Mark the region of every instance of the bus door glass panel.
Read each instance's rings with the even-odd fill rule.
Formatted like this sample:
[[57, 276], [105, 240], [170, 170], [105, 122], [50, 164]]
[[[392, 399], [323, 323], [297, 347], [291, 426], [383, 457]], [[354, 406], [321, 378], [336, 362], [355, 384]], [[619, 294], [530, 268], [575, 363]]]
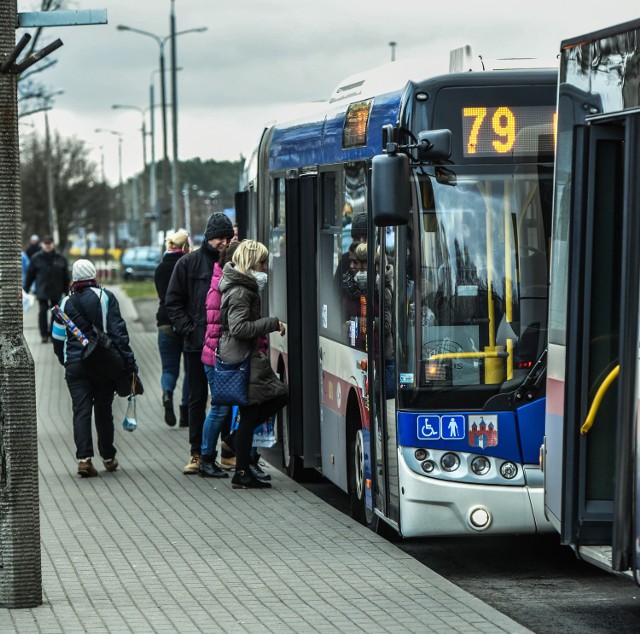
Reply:
[[[398, 451], [396, 425], [396, 369], [395, 348], [396, 344], [395, 311], [395, 281], [394, 262], [395, 228], [384, 228], [379, 230], [376, 241], [375, 268], [376, 272], [373, 303], [375, 312], [373, 323], [373, 360], [376, 409], [374, 415], [373, 439], [376, 443], [375, 452], [375, 463], [376, 477], [374, 481], [377, 485], [375, 505], [386, 516], [393, 516], [389, 511], [389, 505], [398, 508]], [[396, 511], [394, 519], [399, 519]]]
[[287, 322], [286, 279], [286, 215], [285, 178], [273, 179], [273, 202], [270, 208], [270, 216], [269, 259], [269, 279], [272, 290], [270, 297], [272, 303], [269, 307], [269, 313], [263, 310], [263, 314], [276, 314], [282, 321]]
[[[588, 208], [591, 212], [587, 234], [586, 264], [588, 285], [585, 289], [585, 311], [589, 321], [586, 345], [586, 394], [582, 395], [585, 416], [599, 386], [619, 360], [619, 334], [621, 287], [622, 204], [623, 184], [623, 146], [619, 131], [593, 126], [591, 134], [589, 180], [590, 187]], [[617, 382], [614, 382], [604, 397], [593, 425], [587, 435], [582, 437], [581, 481], [583, 488], [581, 496], [585, 513], [611, 513], [614, 491], [616, 424], [618, 419], [617, 396]]]
[[420, 343], [421, 385], [435, 389], [453, 386], [499, 386], [506, 381], [523, 379], [546, 344], [547, 273], [547, 247], [551, 206], [551, 169], [545, 174], [534, 166], [520, 172], [501, 173], [495, 169], [477, 173], [457, 167], [456, 184], [441, 183], [434, 177], [422, 177], [420, 181], [421, 218], [420, 233], [421, 269], [413, 293], [416, 299], [415, 319], [419, 330], [417, 339]]

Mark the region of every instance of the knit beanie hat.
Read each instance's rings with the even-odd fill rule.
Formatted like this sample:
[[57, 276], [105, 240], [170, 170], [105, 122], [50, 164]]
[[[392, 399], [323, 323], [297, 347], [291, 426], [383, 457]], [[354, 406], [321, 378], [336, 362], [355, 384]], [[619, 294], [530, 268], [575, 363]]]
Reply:
[[232, 239], [234, 236], [234, 230], [230, 219], [223, 213], [218, 212], [211, 215], [208, 220], [204, 236], [206, 241], [216, 238], [227, 238]]
[[366, 213], [361, 213], [352, 217], [352, 221], [351, 228], [351, 233], [352, 239], [356, 240], [361, 237], [367, 238], [367, 217]]
[[96, 279], [96, 269], [92, 262], [86, 259], [80, 259], [73, 264], [72, 271], [72, 281], [75, 282]]

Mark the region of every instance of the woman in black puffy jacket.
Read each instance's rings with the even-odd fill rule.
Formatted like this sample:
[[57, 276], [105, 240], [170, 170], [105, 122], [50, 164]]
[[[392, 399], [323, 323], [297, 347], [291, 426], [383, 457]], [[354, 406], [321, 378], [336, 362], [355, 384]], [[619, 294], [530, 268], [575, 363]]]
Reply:
[[[82, 359], [83, 344], [57, 319], [53, 326], [52, 338], [56, 355], [65, 368], [65, 377], [72, 401], [74, 438], [78, 463], [77, 472], [82, 477], [96, 477], [98, 473], [91, 461], [94, 456], [91, 425], [93, 411], [97, 433], [98, 449], [106, 471], [113, 472], [118, 466], [114, 444], [114, 427], [112, 409], [115, 386], [89, 373]], [[134, 354], [129, 344], [129, 337], [125, 321], [121, 315], [118, 302], [112, 292], [99, 286], [96, 280], [96, 269], [89, 260], [81, 259], [74, 263], [72, 271], [72, 282], [69, 295], [61, 301], [60, 308], [85, 335], [91, 332], [93, 325], [107, 334], [118, 349], [125, 362], [125, 372], [129, 375], [137, 375], [137, 367]]]

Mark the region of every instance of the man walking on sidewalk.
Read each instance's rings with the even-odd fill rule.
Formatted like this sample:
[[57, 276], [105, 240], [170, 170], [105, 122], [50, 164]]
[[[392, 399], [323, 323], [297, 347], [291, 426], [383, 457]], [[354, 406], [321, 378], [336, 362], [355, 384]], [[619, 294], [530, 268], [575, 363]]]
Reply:
[[35, 290], [39, 305], [39, 326], [42, 342], [47, 343], [51, 335], [50, 309], [59, 302], [68, 291], [70, 281], [67, 260], [60, 254], [56, 252], [52, 236], [45, 236], [42, 241], [42, 249], [35, 253], [30, 262], [23, 287], [24, 291], [28, 293], [31, 286], [35, 280]]
[[191, 457], [183, 472], [188, 475], [197, 474], [200, 461], [202, 437], [209, 387], [201, 357], [206, 328], [206, 298], [210, 285], [214, 266], [234, 235], [233, 225], [228, 217], [222, 213], [215, 213], [209, 216], [202, 246], [197, 250], [181, 257], [176, 264], [171, 277], [165, 298], [165, 307], [174, 329], [183, 339], [183, 348], [187, 363], [189, 379], [189, 437]]

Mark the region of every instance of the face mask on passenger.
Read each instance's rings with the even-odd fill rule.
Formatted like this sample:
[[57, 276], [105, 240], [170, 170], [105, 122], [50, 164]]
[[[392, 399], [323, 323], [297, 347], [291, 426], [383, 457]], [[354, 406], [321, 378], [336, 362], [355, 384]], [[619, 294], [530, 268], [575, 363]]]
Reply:
[[251, 272], [255, 279], [258, 285], [258, 291], [262, 291], [266, 286], [268, 279], [268, 274], [264, 272], [260, 272], [252, 270]]

